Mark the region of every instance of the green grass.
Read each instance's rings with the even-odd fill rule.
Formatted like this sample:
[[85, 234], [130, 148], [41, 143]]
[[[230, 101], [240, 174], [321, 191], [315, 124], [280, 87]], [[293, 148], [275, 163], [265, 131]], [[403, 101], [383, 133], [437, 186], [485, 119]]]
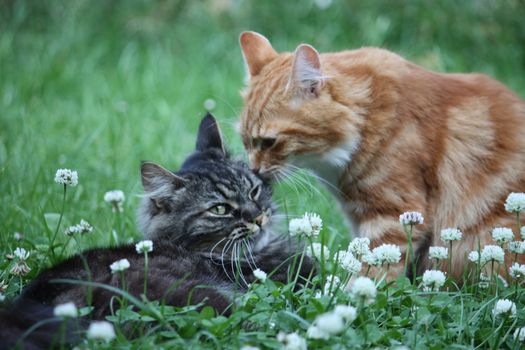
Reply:
[[[5, 294], [9, 299], [17, 296], [20, 286], [51, 262], [46, 250], [61, 207], [62, 189], [52, 181], [57, 168], [78, 169], [80, 185], [68, 191], [66, 210], [59, 235], [59, 243], [67, 242], [62, 229], [85, 219], [94, 225], [94, 233], [83, 238], [83, 246], [108, 246], [111, 232], [116, 226], [115, 216], [102, 197], [107, 190], [122, 189], [127, 197], [117, 230], [121, 242], [140, 239], [134, 217], [140, 194], [139, 161], [152, 160], [175, 170], [194, 147], [196, 129], [204, 111], [203, 102], [210, 97], [218, 103], [213, 112], [218, 117], [231, 150], [243, 157], [242, 146], [233, 126], [243, 105], [238, 92], [243, 87], [244, 69], [237, 41], [240, 31], [248, 29], [264, 33], [279, 51], [292, 51], [300, 42], [308, 42], [323, 52], [372, 45], [391, 49], [420, 64], [439, 71], [480, 71], [494, 76], [525, 97], [525, 6], [523, 1], [374, 1], [366, 2], [334, 0], [331, 7], [320, 11], [311, 0], [302, 3], [273, 1], [150, 1], [142, 0], [95, 2], [84, 0], [21, 1], [0, 0], [0, 209], [0, 280], [10, 280], [6, 255], [19, 246], [33, 251], [30, 263], [32, 271], [23, 282], [13, 278]], [[490, 315], [494, 297], [488, 293], [473, 295], [470, 289], [427, 297], [402, 284], [380, 292], [376, 303], [365, 308], [363, 316], [341, 336], [326, 342], [311, 343], [309, 347], [344, 348], [344, 344], [357, 348], [395, 347], [398, 343], [421, 349], [438, 349], [457, 342], [456, 349], [495, 346], [496, 338], [506, 342], [500, 347], [519, 348], [494, 330]], [[209, 310], [203, 312], [187, 311], [182, 318], [166, 310], [163, 329], [140, 326], [143, 336], [134, 340], [121, 337], [112, 346], [123, 348], [143, 348], [154, 344], [218, 348], [251, 344], [276, 348], [278, 331], [303, 333], [316, 315], [330, 309], [335, 302], [349, 302], [349, 296], [341, 292], [336, 300], [312, 298], [313, 290], [294, 293], [268, 283], [252, 289], [231, 318], [213, 317]], [[286, 210], [291, 216], [314, 210], [324, 218], [324, 233], [332, 250], [349, 242], [350, 234], [331, 194], [311, 180], [320, 192], [301, 189], [285, 183], [277, 186], [275, 198], [286, 203]], [[515, 323], [524, 327], [523, 301]], [[409, 313], [411, 306], [420, 305], [417, 319]], [[14, 232], [24, 232], [23, 241], [15, 241]], [[72, 244], [65, 254], [75, 252]]]

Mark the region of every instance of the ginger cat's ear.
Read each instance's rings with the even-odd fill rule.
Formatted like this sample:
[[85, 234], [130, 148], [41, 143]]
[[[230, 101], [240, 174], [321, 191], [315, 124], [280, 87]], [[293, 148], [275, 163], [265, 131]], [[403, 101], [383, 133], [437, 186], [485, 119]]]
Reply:
[[318, 95], [323, 83], [323, 81], [327, 78], [322, 75], [319, 53], [311, 46], [306, 44], [300, 44], [297, 48], [294, 54], [294, 60], [289, 84], [300, 88], [311, 94]]
[[255, 76], [260, 73], [261, 69], [278, 55], [269, 42], [263, 35], [255, 32], [246, 31], [240, 34], [240, 44], [246, 66], [250, 76], [251, 77]]

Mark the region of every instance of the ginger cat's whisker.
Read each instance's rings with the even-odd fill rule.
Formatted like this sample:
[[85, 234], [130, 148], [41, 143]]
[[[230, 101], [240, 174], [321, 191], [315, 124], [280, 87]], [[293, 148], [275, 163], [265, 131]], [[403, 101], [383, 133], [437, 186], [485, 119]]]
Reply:
[[298, 167], [292, 164], [287, 164], [287, 167], [291, 167], [293, 169], [297, 170], [301, 170], [307, 173], [308, 175], [313, 177], [325, 185], [333, 190], [336, 194], [344, 196], [344, 193], [338, 188], [328, 181], [319, 176], [309, 169], [303, 168]]
[[[294, 168], [290, 167], [289, 166], [288, 172], [289, 176], [294, 179], [300, 184], [302, 184], [303, 188], [308, 191], [309, 190], [311, 197], [315, 194], [320, 195], [318, 196], [324, 197], [322, 193], [320, 192], [318, 188], [317, 188], [308, 181], [308, 179], [302, 176], [301, 172], [294, 171]], [[288, 165], [287, 167], [284, 168], [288, 168]]]

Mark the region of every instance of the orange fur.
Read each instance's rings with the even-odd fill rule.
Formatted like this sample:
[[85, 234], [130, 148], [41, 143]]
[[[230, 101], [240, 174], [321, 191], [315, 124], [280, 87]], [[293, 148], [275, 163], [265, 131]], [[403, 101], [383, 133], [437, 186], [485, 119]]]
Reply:
[[512, 215], [504, 211], [503, 203], [510, 192], [525, 192], [525, 103], [502, 84], [481, 74], [445, 74], [428, 71], [384, 49], [370, 48], [318, 55], [311, 46], [300, 45], [294, 54], [275, 52], [268, 41], [258, 34], [246, 32], [241, 35], [241, 44], [251, 75], [241, 119], [241, 133], [252, 167], [263, 172], [280, 173], [290, 163], [302, 161], [335, 186], [346, 215], [357, 229], [354, 234], [368, 236], [374, 246], [384, 243], [394, 243], [406, 248], [406, 238], [398, 222], [399, 215], [406, 211], [419, 211], [425, 216], [425, 224], [417, 227], [414, 236], [415, 249], [424, 255], [429, 245], [443, 245], [439, 237], [441, 229], [458, 226], [464, 233], [463, 241], [455, 244], [453, 274], [458, 277], [464, 268], [466, 254], [480, 245], [491, 244], [490, 231], [495, 226], [508, 226], [518, 232]]

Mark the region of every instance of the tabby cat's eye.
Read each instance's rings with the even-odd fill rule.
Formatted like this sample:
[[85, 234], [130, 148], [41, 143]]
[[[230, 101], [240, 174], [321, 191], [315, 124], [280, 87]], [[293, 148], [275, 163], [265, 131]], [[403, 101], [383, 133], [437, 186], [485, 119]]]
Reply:
[[226, 215], [230, 212], [231, 208], [228, 204], [219, 204], [209, 209], [209, 210], [212, 214], [219, 215]]

